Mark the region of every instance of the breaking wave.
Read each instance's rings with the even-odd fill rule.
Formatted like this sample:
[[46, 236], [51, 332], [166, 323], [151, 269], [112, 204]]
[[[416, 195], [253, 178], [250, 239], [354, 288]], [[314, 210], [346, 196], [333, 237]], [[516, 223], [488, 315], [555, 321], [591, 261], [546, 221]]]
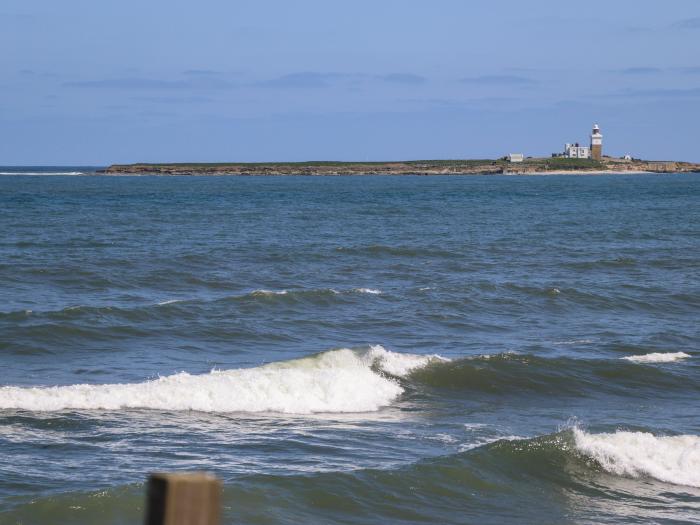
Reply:
[[652, 353], [641, 355], [636, 355], [624, 357], [621, 359], [637, 363], [669, 363], [692, 357], [690, 355], [683, 352], [676, 352], [674, 353]]
[[464, 453], [462, 457], [466, 459], [477, 455], [481, 460], [487, 456], [490, 462], [504, 462], [513, 466], [517, 465], [520, 470], [543, 477], [558, 476], [561, 484], [567, 476], [571, 484], [591, 484], [595, 475], [602, 472], [632, 479], [654, 479], [669, 484], [700, 488], [700, 435], [677, 435], [673, 436], [655, 435], [649, 432], [617, 430], [609, 433], [592, 433], [575, 426], [557, 433], [529, 439], [514, 440], [506, 439]]
[[592, 459], [605, 470], [613, 474], [635, 478], [650, 477], [664, 482], [700, 488], [700, 436], [690, 435], [668, 436], [655, 436], [651, 433], [618, 431], [613, 433], [590, 434], [574, 427], [573, 434], [577, 451]]
[[657, 397], [680, 392], [700, 392], [700, 383], [683, 369], [673, 370], [661, 367], [642, 367], [624, 360], [605, 360], [561, 358], [545, 358], [533, 355], [509, 353], [469, 357], [451, 360], [440, 357], [391, 352], [378, 345], [357, 349], [336, 349], [288, 361], [274, 362], [257, 367], [214, 371], [199, 376], [183, 372], [143, 382], [94, 385], [88, 384], [48, 387], [0, 387], [0, 409], [20, 409], [36, 411], [142, 409], [217, 412], [270, 412], [291, 414], [373, 412], [392, 404], [405, 394], [405, 399], [424, 399], [425, 394], [438, 391], [440, 396], [464, 396], [466, 392], [492, 396], [549, 395], [590, 395], [604, 391], [619, 395], [634, 389], [635, 394]]
[[[632, 479], [651, 479], [676, 485], [700, 488], [700, 435], [656, 435], [650, 432], [618, 430], [607, 433], [594, 433], [575, 426], [556, 433], [528, 439], [515, 439], [511, 437], [468, 450], [456, 456], [468, 465], [489, 463], [489, 471], [495, 465], [517, 467], [516, 471], [540, 477], [558, 476], [560, 484], [591, 484], [596, 474], [605, 473]], [[569, 478], [569, 483], [564, 482], [564, 478]]]
[[378, 345], [363, 349], [342, 349], [329, 351], [298, 359], [273, 363], [254, 368], [215, 371], [202, 375], [192, 375], [184, 372], [140, 383], [91, 385], [87, 384], [39, 388], [15, 387], [0, 387], [0, 409], [21, 409], [34, 411], [147, 409], [166, 410], [190, 410], [210, 412], [273, 412], [294, 414], [360, 412], [372, 412], [390, 404], [405, 391], [396, 378], [405, 376], [414, 370], [440, 358], [436, 356], [423, 356], [390, 352]]

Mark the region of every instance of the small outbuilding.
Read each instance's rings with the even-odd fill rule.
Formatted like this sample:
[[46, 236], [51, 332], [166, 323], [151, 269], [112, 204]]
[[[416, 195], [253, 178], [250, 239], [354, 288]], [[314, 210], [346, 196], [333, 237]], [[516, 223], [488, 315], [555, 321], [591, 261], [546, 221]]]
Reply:
[[508, 155], [508, 158], [509, 162], [514, 163], [520, 163], [524, 161], [524, 154], [520, 153], [512, 153]]

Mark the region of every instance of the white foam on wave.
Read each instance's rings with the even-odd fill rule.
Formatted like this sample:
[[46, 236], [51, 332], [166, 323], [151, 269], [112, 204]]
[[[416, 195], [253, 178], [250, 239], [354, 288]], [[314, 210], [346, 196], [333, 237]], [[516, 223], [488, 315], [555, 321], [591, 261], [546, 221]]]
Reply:
[[344, 349], [334, 350], [294, 360], [273, 363], [254, 368], [215, 371], [202, 375], [192, 375], [184, 372], [141, 383], [92, 385], [84, 384], [54, 387], [0, 387], [0, 409], [20, 409], [36, 411], [85, 410], [115, 410], [133, 408], [164, 410], [191, 410], [211, 412], [273, 412], [295, 414], [372, 412], [393, 403], [404, 391], [395, 378], [387, 377], [385, 373], [397, 377], [403, 376], [420, 367], [427, 365], [438, 357], [394, 353], [378, 345], [360, 350]]
[[641, 355], [635, 355], [621, 358], [636, 363], [669, 363], [692, 357], [690, 355], [683, 352], [676, 352], [674, 353], [652, 353]]
[[594, 341], [590, 339], [573, 339], [575, 340], [570, 340], [556, 341], [552, 343], [555, 345], [564, 345], [562, 346], [575, 345], [592, 344]]
[[285, 289], [281, 290], [276, 290], [258, 289], [253, 291], [248, 295], [255, 297], [263, 297], [284, 295], [291, 294], [306, 294], [313, 293], [339, 295], [342, 294], [362, 294], [379, 295], [383, 293], [381, 290], [366, 288], [357, 288], [347, 289], [339, 291], [333, 288], [322, 288], [318, 289], [297, 289], [289, 290]]
[[158, 306], [162, 306], [182, 302], [185, 300], [183, 299], [173, 299], [169, 300], [165, 300], [157, 303]]
[[381, 295], [382, 291], [380, 290], [368, 288], [356, 288], [352, 290], [352, 291], [356, 293], [364, 294], [377, 295]]
[[429, 364], [437, 362], [446, 362], [451, 360], [435, 354], [431, 355], [426, 355], [406, 354], [387, 351], [381, 345], [372, 345], [368, 351], [367, 356], [371, 361], [379, 367], [381, 371], [396, 377], [404, 377], [408, 375], [412, 372]]
[[501, 441], [517, 441], [521, 440], [526, 439], [525, 437], [516, 435], [496, 435], [498, 436], [484, 437], [480, 438], [470, 442], [461, 444], [458, 448], [459, 452], [465, 452]]
[[283, 295], [287, 295], [289, 291], [285, 290], [275, 290], [257, 289], [259, 290], [255, 290], [250, 294], [253, 296], [266, 296]]
[[515, 356], [518, 356], [518, 353], [514, 351], [505, 351], [500, 353], [492, 354], [482, 354], [474, 356], [471, 359], [489, 360], [493, 358], [503, 358], [508, 359]]
[[614, 474], [636, 478], [647, 476], [664, 482], [695, 487], [700, 487], [700, 436], [690, 435], [668, 436], [655, 436], [651, 433], [620, 431], [613, 433], [590, 434], [578, 428], [573, 428], [573, 433], [577, 450], [596, 461], [607, 471]]

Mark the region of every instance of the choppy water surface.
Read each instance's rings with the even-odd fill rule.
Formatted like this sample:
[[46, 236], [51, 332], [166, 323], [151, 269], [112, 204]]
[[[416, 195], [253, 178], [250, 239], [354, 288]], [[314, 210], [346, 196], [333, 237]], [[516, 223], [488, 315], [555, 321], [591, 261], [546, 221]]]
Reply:
[[[698, 176], [404, 177], [45, 177], [5, 175], [0, 186], [0, 523], [127, 524], [141, 520], [144, 477], [153, 470], [206, 469], [225, 479], [226, 520], [231, 523], [694, 523], [700, 515], [700, 180]], [[84, 169], [62, 168], [51, 173], [85, 173]]]

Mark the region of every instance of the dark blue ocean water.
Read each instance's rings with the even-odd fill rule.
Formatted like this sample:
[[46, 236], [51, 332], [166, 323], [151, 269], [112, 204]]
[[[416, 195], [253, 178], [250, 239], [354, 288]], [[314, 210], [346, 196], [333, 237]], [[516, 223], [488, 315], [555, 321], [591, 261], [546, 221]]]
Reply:
[[[211, 470], [225, 481], [226, 523], [696, 523], [700, 521], [700, 182], [698, 175], [357, 177], [140, 177], [0, 175], [0, 523], [130, 524], [141, 520], [145, 475], [156, 470]], [[87, 172], [85, 168], [48, 169], [58, 173]]]

